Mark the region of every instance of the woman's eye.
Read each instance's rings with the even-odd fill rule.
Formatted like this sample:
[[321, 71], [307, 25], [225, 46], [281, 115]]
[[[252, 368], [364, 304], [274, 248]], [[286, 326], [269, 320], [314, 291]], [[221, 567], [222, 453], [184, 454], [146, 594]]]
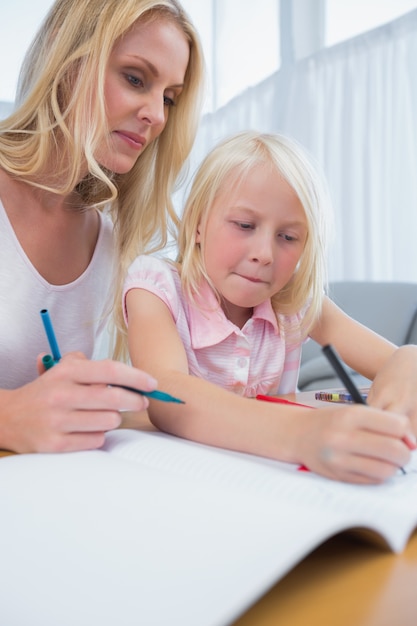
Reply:
[[139, 87], [143, 86], [143, 81], [139, 78], [131, 74], [127, 74], [125, 75], [127, 80], [131, 85], [135, 87]]
[[173, 99], [166, 96], [164, 96], [164, 105], [167, 106], [171, 107], [175, 106], [176, 103], [175, 102]]

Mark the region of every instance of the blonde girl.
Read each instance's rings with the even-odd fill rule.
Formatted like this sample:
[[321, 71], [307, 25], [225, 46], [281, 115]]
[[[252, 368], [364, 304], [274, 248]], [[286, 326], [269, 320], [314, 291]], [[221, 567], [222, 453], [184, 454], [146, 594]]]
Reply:
[[[186, 404], [150, 402], [149, 418], [161, 430], [203, 443], [295, 463], [300, 463], [325, 476], [358, 483], [380, 482], [395, 473], [408, 459], [415, 440], [406, 410], [384, 411], [372, 406], [330, 406], [313, 410], [300, 406], [293, 407], [254, 400], [257, 394], [283, 394], [295, 392], [302, 344], [308, 335], [323, 345], [332, 342], [347, 363], [371, 379], [380, 376], [394, 398], [402, 390], [389, 385], [390, 360], [408, 382], [417, 380], [416, 352], [398, 358], [399, 349], [345, 315], [325, 294], [325, 258], [328, 215], [325, 188], [302, 148], [285, 137], [247, 131], [224, 141], [207, 156], [196, 174], [181, 222], [178, 263], [174, 264], [147, 256], [139, 256], [129, 269], [124, 288], [124, 311], [128, 329], [129, 349], [133, 364], [152, 373], [166, 391], [182, 399]], [[416, 406], [415, 391], [403, 395]], [[370, 400], [377, 405], [380, 393]]]

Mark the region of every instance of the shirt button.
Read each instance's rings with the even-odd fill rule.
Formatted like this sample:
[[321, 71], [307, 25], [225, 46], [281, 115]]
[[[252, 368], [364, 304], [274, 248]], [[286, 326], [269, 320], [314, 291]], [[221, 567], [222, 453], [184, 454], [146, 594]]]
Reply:
[[243, 368], [247, 366], [247, 359], [242, 357], [238, 359], [238, 367]]

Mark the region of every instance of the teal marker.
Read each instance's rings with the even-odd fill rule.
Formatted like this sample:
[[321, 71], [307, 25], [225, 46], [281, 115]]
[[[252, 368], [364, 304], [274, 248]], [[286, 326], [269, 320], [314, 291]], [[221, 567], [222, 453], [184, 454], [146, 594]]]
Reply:
[[49, 365], [49, 369], [54, 364], [59, 362], [61, 358], [61, 354], [58, 345], [55, 334], [49, 314], [48, 309], [41, 309], [40, 313], [44, 326], [47, 337], [51, 350], [54, 363]]
[[42, 358], [42, 362], [44, 366], [45, 370], [47, 370], [54, 366], [55, 364], [55, 362], [52, 356], [48, 354]]
[[[46, 370], [54, 366], [61, 358], [61, 354], [57, 342], [55, 334], [49, 314], [49, 313], [46, 309], [42, 309], [40, 312], [49, 343], [53, 355], [45, 355], [42, 360], [44, 366]], [[109, 385], [114, 387], [118, 387], [147, 397], [165, 402], [185, 403], [185, 402], [166, 393], [156, 390], [148, 392], [131, 387], [122, 385]]]
[[131, 387], [123, 385], [113, 384], [112, 387], [117, 387], [148, 397], [152, 399], [156, 399], [165, 402], [169, 402], [180, 403], [185, 404], [185, 402], [171, 395], [161, 391], [156, 390], [148, 392]]

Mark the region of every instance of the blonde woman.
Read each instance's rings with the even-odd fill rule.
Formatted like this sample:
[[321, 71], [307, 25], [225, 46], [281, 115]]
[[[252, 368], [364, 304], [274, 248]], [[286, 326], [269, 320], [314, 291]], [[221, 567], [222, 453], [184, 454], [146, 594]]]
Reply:
[[[170, 200], [173, 187], [192, 146], [199, 116], [203, 74], [203, 58], [198, 36], [177, 0], [56, 0], [27, 53], [20, 78], [16, 109], [0, 127], [0, 447], [20, 452], [70, 450], [100, 447], [106, 431], [120, 424], [119, 409], [141, 410], [149, 405], [145, 398], [107, 384], [122, 384], [150, 391], [157, 383], [150, 375], [117, 361], [92, 361], [114, 300], [114, 272], [124, 273], [124, 269], [137, 253], [164, 247], [170, 223], [177, 220]], [[37, 378], [42, 369], [40, 356], [49, 350], [39, 313], [44, 307], [49, 310], [64, 359]]]
[[[197, 172], [185, 207], [179, 237], [179, 254], [177, 264], [141, 255], [131, 265], [124, 285], [123, 308], [128, 329], [128, 342], [132, 363], [154, 374], [164, 389], [186, 402], [174, 405], [151, 401], [149, 412], [152, 422], [162, 430], [203, 443], [300, 464], [328, 477], [359, 483], [379, 482], [394, 474], [408, 459], [415, 442], [410, 421], [397, 406], [397, 414], [363, 405], [330, 407], [315, 409], [252, 400], [258, 395], [279, 395], [296, 391], [302, 344], [309, 335], [321, 344], [333, 343], [344, 360], [371, 380], [393, 360], [399, 377], [411, 384], [417, 380], [416, 351], [408, 361], [393, 345], [345, 315], [324, 295], [328, 205], [325, 186], [300, 146], [284, 137], [247, 131], [222, 142], [206, 158]], [[396, 400], [402, 385], [389, 384], [388, 375], [381, 373], [386, 388]], [[416, 400], [415, 391], [405, 394], [406, 398]]]

